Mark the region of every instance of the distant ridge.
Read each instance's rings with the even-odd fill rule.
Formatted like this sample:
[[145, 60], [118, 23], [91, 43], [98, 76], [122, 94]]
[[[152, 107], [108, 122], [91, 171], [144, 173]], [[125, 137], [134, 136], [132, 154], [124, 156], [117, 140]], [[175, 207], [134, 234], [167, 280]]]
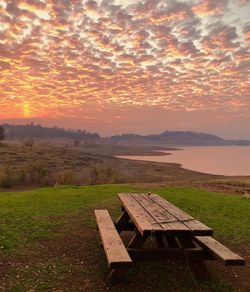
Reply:
[[23, 125], [17, 125], [3, 124], [2, 126], [4, 127], [7, 139], [26, 138], [66, 138], [70, 139], [89, 140], [99, 140], [100, 136], [96, 133], [92, 133], [88, 132], [85, 130], [75, 129], [68, 129], [53, 127], [52, 128], [39, 125], [36, 125], [32, 123], [31, 124]]
[[160, 134], [150, 135], [144, 135], [128, 134], [116, 135], [109, 138], [116, 143], [125, 144], [132, 145], [130, 144], [143, 145], [165, 145], [169, 146], [170, 145], [174, 146], [178, 145], [189, 146], [193, 145], [202, 146], [208, 146], [231, 145], [250, 145], [250, 141], [246, 140], [226, 140], [222, 138], [212, 134], [199, 132], [185, 131], [166, 131]]
[[102, 143], [116, 144], [130, 146], [150, 146], [154, 147], [173, 146], [221, 146], [240, 145], [245, 146], [250, 145], [250, 140], [226, 140], [218, 136], [212, 134], [199, 132], [187, 131], [165, 131], [159, 134], [141, 135], [133, 134], [133, 133], [117, 135], [103, 138], [97, 133], [91, 133], [85, 130], [75, 129], [67, 129], [55, 127], [46, 127], [32, 123], [25, 125], [17, 125], [3, 124], [6, 134], [6, 139], [39, 138], [60, 138], [84, 140], [89, 140]]

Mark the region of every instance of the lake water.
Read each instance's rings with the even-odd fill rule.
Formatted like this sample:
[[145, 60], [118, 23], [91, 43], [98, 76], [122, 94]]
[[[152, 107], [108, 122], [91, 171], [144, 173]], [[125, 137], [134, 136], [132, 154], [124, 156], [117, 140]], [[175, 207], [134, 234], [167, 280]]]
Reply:
[[118, 156], [121, 158], [136, 160], [152, 161], [157, 162], [173, 163], [177, 163], [181, 164], [183, 168], [197, 171], [205, 173], [223, 175], [250, 175], [250, 146], [204, 146], [200, 147], [180, 147], [181, 150], [173, 151], [168, 151], [164, 150], [161, 152], [171, 153], [171, 155], [157, 156]]

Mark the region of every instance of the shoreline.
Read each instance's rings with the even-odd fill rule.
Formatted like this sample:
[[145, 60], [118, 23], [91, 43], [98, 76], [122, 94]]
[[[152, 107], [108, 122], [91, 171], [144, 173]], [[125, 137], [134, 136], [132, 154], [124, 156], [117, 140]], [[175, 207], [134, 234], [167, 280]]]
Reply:
[[[184, 151], [181, 153], [177, 153], [161, 152], [167, 150], [152, 150], [149, 155], [139, 154], [135, 154], [131, 155], [127, 154], [115, 155], [116, 158], [129, 160], [134, 161], [142, 161], [155, 163], [174, 164], [179, 165], [182, 169], [201, 173], [207, 175], [223, 176], [231, 178], [232, 177], [243, 178], [250, 178], [250, 173], [248, 160], [242, 164], [242, 159], [249, 156], [249, 149], [245, 152], [245, 146], [243, 151], [239, 150], [239, 152], [234, 153], [235, 149], [231, 149], [227, 148], [225, 151], [224, 147], [219, 150], [216, 145], [214, 153], [209, 145], [205, 147], [204, 151], [197, 151], [196, 147], [188, 149], [177, 149]], [[168, 158], [164, 158], [164, 156], [169, 156], [173, 156]], [[186, 152], [183, 150], [187, 150]]]
[[[164, 149], [157, 147], [148, 148], [136, 147], [129, 147], [114, 145], [94, 145], [83, 147], [73, 147], [68, 144], [42, 144], [36, 143], [32, 151], [23, 151], [21, 143], [12, 143], [0, 149], [0, 155], [2, 159], [0, 163], [0, 184], [7, 164], [9, 167], [6, 177], [11, 179], [11, 188], [0, 187], [0, 192], [8, 192], [23, 191], [52, 186], [69, 184], [78, 186], [83, 185], [85, 186], [93, 184], [97, 185], [114, 184], [162, 184], [166, 185], [170, 184], [181, 185], [205, 186], [209, 183], [209, 188], [214, 185], [220, 184], [222, 189], [231, 184], [236, 185], [236, 191], [243, 193], [250, 190], [250, 176], [235, 176], [215, 175], [185, 168], [179, 163], [173, 162], [149, 161], [145, 160], [146, 156], [166, 157], [171, 154], [167, 151], [175, 151], [181, 149], [168, 147]], [[130, 154], [141, 156], [145, 159], [138, 160], [129, 159]], [[25, 177], [21, 180], [19, 179], [21, 174]], [[39, 178], [40, 173], [45, 175]], [[231, 191], [232, 187], [227, 188]]]

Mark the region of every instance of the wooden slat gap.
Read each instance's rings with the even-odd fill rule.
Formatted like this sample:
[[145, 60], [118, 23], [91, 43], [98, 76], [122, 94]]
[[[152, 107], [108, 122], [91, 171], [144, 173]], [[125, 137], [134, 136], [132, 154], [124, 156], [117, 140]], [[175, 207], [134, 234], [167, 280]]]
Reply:
[[[207, 226], [201, 222], [191, 216], [179, 208], [164, 199], [158, 195], [154, 194], [150, 195], [147, 194], [148, 199], [149, 198], [164, 209], [168, 211], [173, 217], [177, 218], [178, 222], [182, 223], [185, 226], [192, 232], [193, 232], [197, 235], [212, 235], [213, 233], [212, 229]], [[173, 209], [172, 211], [167, 208], [167, 206], [161, 205], [158, 201], [159, 199], [165, 201], [166, 201], [166, 203], [170, 205], [169, 207], [174, 206], [172, 207], [177, 209], [176, 210], [181, 212], [183, 214], [190, 218], [191, 219], [182, 220], [178, 219], [178, 217], [173, 213], [174, 211]], [[190, 226], [190, 223], [192, 223], [196, 225], [195, 229], [194, 226]], [[198, 223], [199, 227], [197, 225]]]
[[[130, 194], [137, 203], [144, 209], [156, 223], [155, 224], [158, 224], [165, 232], [166, 230], [166, 226], [162, 225], [165, 224], [178, 223], [176, 222], [183, 224], [183, 228], [184, 227], [188, 229], [183, 232], [191, 231], [189, 227], [186, 226], [182, 223], [174, 216], [167, 210], [158, 204], [157, 202], [153, 201], [155, 203], [159, 206], [164, 210], [169, 213], [172, 217], [176, 218], [176, 220], [171, 222], [162, 222], [156, 221], [156, 220], [147, 209], [145, 209], [145, 208], [135, 196], [135, 195], [139, 195], [137, 194]], [[147, 198], [149, 198], [150, 197], [145, 194], [141, 194], [143, 195]], [[154, 223], [152, 223], [153, 226]]]
[[165, 224], [170, 223], [179, 222], [181, 221], [175, 220], [170, 220], [168, 221], [159, 221], [156, 223], [161, 224]]
[[[177, 219], [175, 220], [181, 222], [173, 213], [163, 206], [162, 206], [149, 195], [146, 196], [152, 200], [152, 201], [165, 210], [174, 217]], [[189, 220], [191, 220], [195, 219], [193, 218], [191, 219]], [[168, 200], [167, 202], [169, 203]], [[170, 204], [172, 204], [171, 202]]]
[[130, 194], [133, 198], [138, 204], [139, 205], [146, 211], [155, 222], [156, 223], [150, 223], [153, 225], [159, 225], [164, 231], [164, 228], [159, 222], [158, 223], [154, 217], [152, 217], [151, 213], [144, 208], [139, 201], [135, 198], [133, 194]]
[[[122, 203], [125, 209], [131, 218], [134, 222], [136, 227], [141, 234], [142, 235], [149, 234], [153, 234], [152, 233], [155, 229], [159, 231], [163, 231], [162, 227], [158, 224], [154, 218], [143, 208], [133, 196], [131, 193], [119, 193], [118, 196]], [[133, 209], [137, 207], [140, 210], [134, 213], [135, 209], [134, 211]], [[130, 205], [130, 204], [132, 204], [132, 210]]]

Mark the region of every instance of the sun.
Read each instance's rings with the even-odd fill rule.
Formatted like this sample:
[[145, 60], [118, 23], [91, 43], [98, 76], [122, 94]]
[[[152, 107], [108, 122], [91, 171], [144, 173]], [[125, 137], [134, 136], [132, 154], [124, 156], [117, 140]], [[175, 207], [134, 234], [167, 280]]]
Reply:
[[23, 112], [23, 116], [26, 118], [29, 118], [31, 114], [30, 107], [29, 101], [28, 103], [27, 101], [23, 103], [22, 108]]

